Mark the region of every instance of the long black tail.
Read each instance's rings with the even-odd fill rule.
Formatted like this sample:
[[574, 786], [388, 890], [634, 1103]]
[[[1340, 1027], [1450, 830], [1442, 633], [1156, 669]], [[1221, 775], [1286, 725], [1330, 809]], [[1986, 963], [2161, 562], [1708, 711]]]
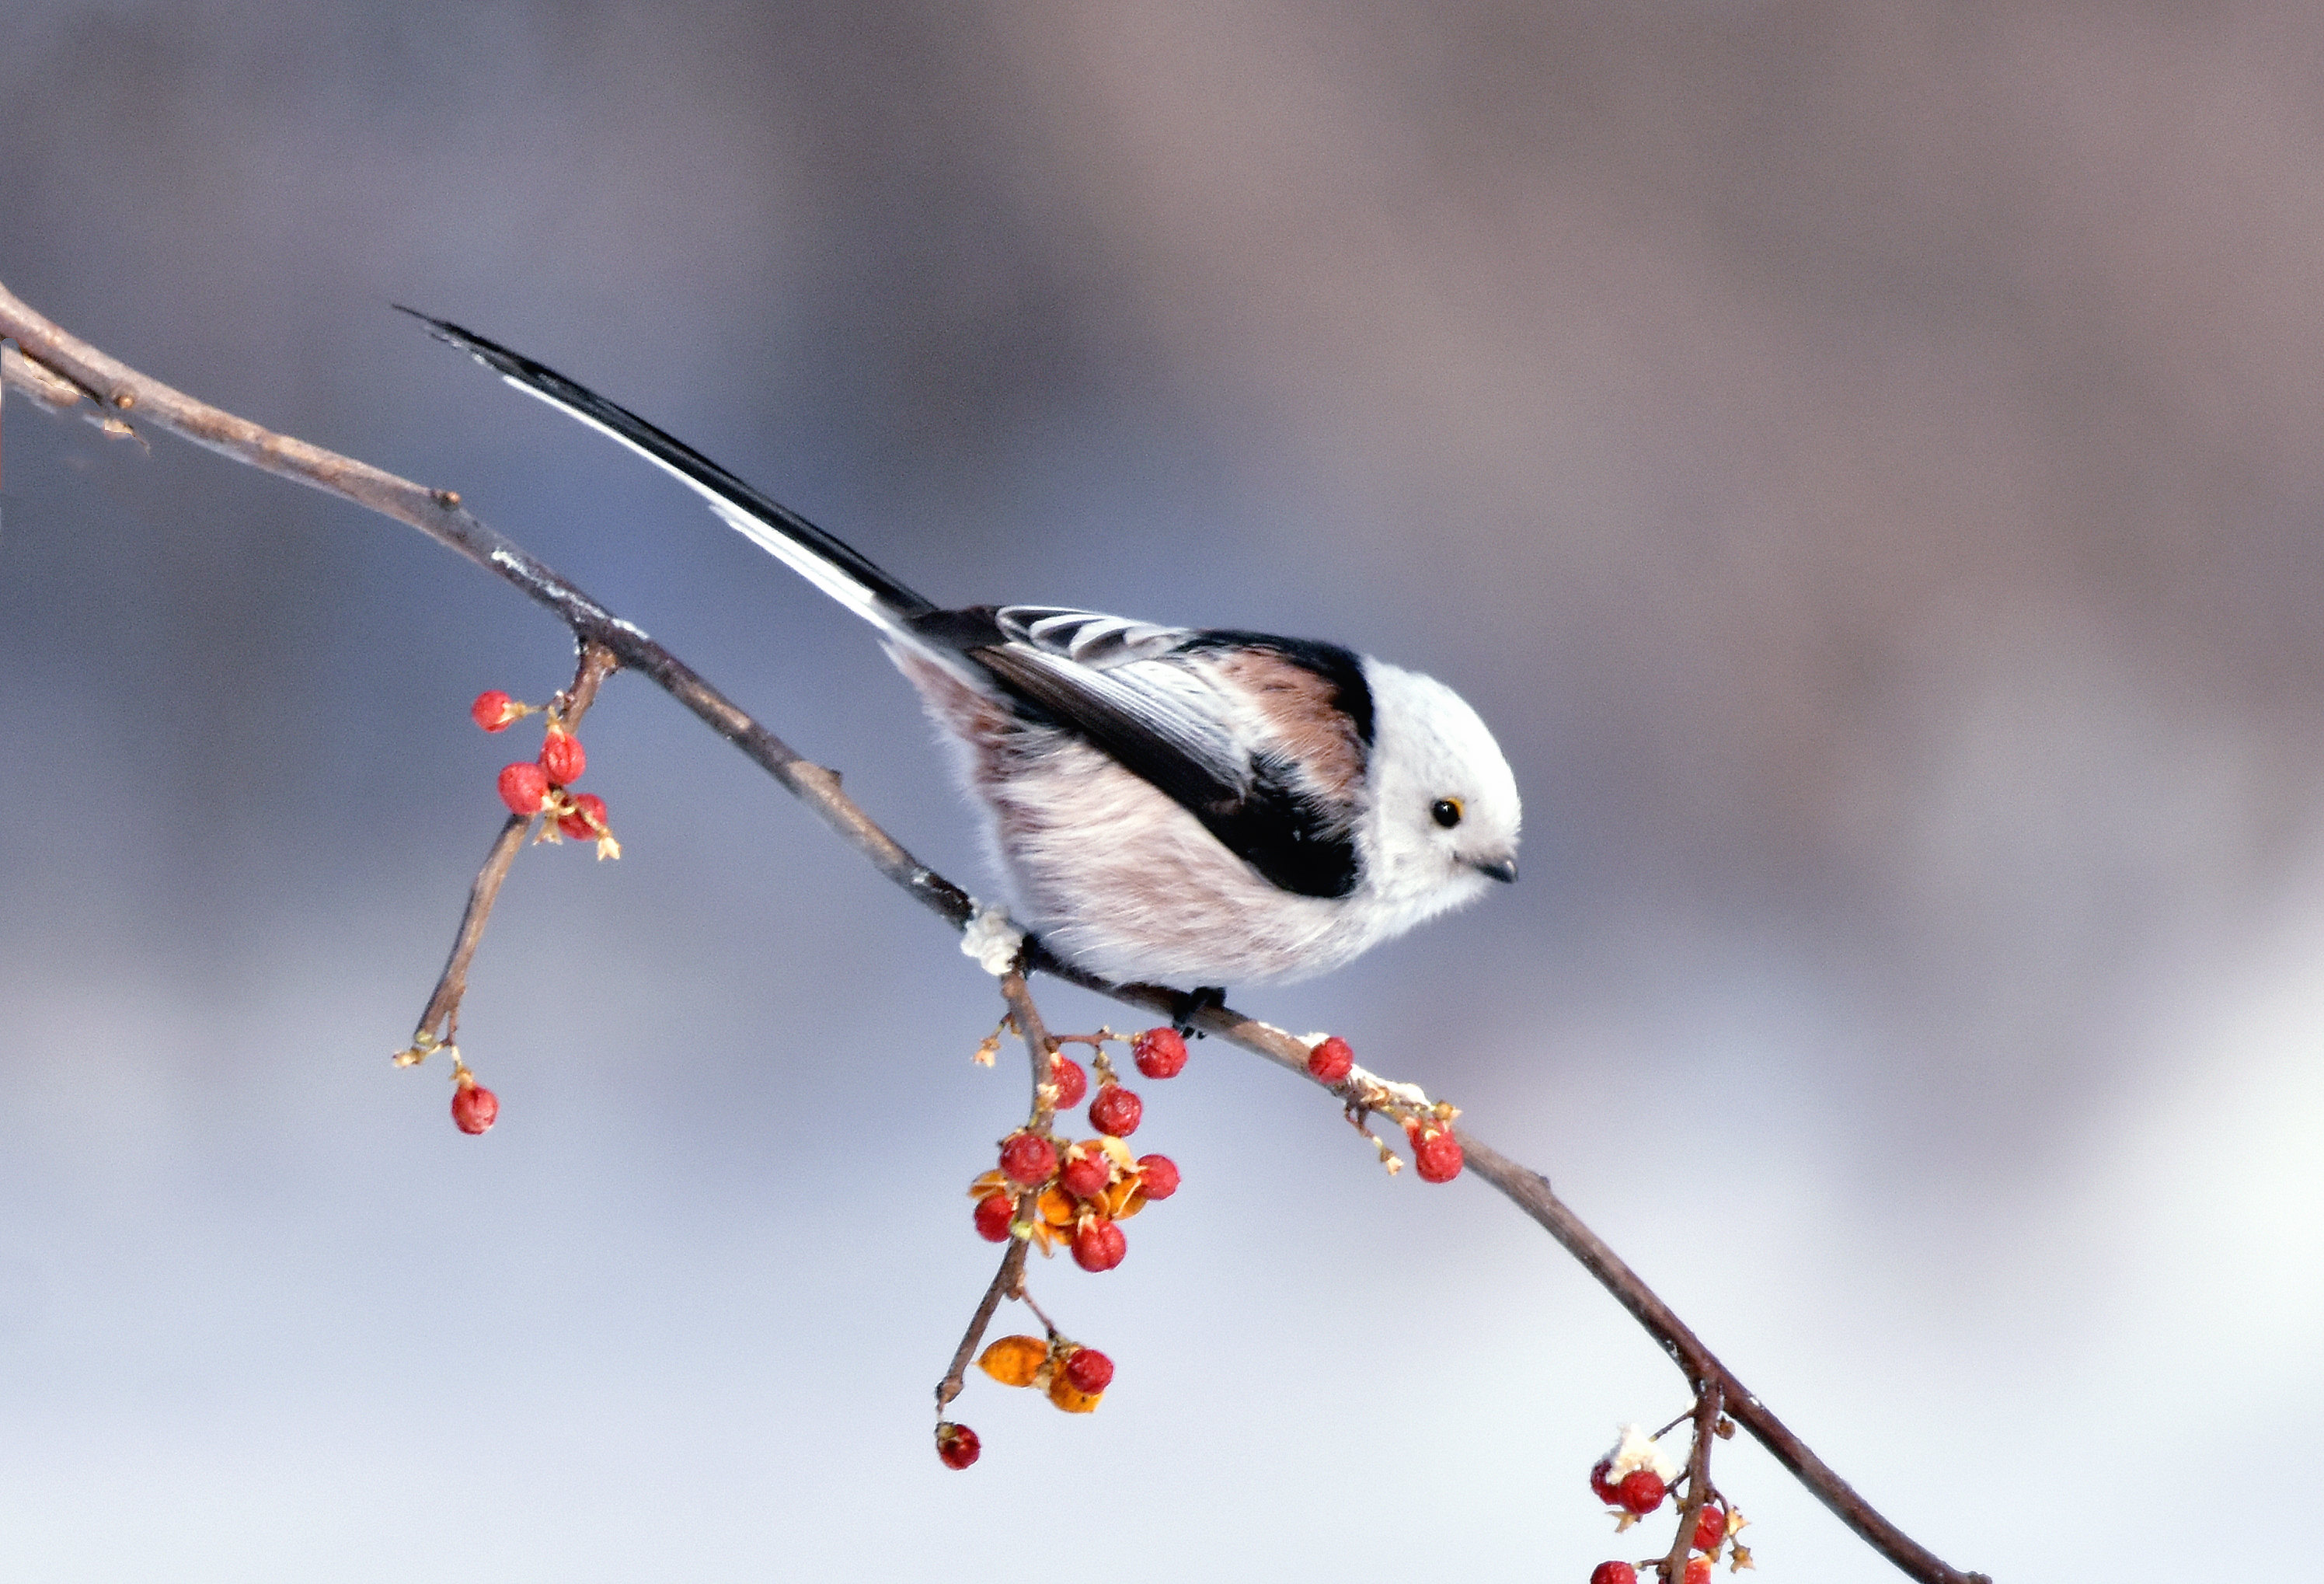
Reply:
[[467, 352], [517, 389], [537, 397], [624, 444], [702, 494], [723, 519], [866, 619], [890, 629], [936, 608], [932, 602], [899, 582], [862, 554], [661, 430], [553, 370], [458, 326], [396, 304], [398, 310], [423, 321], [437, 338]]

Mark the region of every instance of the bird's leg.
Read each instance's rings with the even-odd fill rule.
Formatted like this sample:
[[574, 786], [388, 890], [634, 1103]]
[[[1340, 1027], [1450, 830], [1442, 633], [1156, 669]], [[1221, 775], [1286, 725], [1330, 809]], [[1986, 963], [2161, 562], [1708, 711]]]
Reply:
[[1194, 1016], [1205, 1010], [1222, 1008], [1225, 1005], [1226, 993], [1224, 987], [1200, 987], [1177, 997], [1172, 1010], [1172, 1024], [1182, 1036], [1204, 1037], [1193, 1023]]

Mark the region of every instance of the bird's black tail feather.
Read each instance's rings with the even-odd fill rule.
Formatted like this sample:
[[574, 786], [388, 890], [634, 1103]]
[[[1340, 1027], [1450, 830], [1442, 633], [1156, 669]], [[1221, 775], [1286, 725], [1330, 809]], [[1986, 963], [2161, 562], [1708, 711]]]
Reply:
[[397, 305], [398, 310], [423, 321], [437, 338], [467, 352], [510, 383], [632, 448], [705, 496], [721, 517], [858, 613], [889, 628], [935, 609], [933, 603], [896, 580], [861, 553], [666, 432], [545, 366], [455, 324]]

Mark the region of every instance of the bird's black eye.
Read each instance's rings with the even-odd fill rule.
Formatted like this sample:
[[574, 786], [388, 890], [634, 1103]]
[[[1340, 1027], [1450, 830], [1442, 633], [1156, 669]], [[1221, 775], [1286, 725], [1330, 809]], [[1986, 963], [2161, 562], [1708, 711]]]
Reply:
[[1462, 803], [1459, 799], [1445, 798], [1435, 801], [1430, 807], [1431, 816], [1439, 826], [1449, 829], [1457, 825], [1462, 820], [1464, 811]]

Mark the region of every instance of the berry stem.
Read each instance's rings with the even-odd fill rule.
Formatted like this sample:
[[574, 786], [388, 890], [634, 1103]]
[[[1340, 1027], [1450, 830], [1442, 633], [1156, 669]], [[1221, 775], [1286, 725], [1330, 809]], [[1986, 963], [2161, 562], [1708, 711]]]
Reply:
[[1042, 1016], [1033, 1002], [1021, 971], [1013, 969], [1001, 978], [1001, 991], [1010, 1009], [1010, 1018], [1026, 1047], [1031, 1066], [1032, 1110], [1028, 1126], [1033, 1132], [1047, 1133], [1054, 1119], [1054, 1107], [1047, 1103], [1056, 1092], [1050, 1082], [1052, 1059], [1060, 1042], [1048, 1034]]
[[[946, 1373], [935, 1390], [936, 1408], [939, 1421], [963, 1389], [965, 1373], [982, 1343], [985, 1332], [1003, 1296], [1014, 1292], [1021, 1292], [1022, 1273], [1029, 1245], [1022, 1237], [1013, 1239], [973, 1315]], [[1019, 1197], [1019, 1214], [1020, 1219], [1033, 1213], [1033, 1201], [1037, 1196], [1029, 1192]]]
[[1677, 1584], [1683, 1579], [1701, 1513], [1711, 1493], [1708, 1471], [1711, 1445], [1717, 1424], [1724, 1410], [1724, 1383], [1712, 1377], [1699, 1383], [1697, 1398], [1692, 1413], [1692, 1444], [1684, 1475], [1686, 1493], [1680, 1505], [1676, 1533], [1670, 1551], [1659, 1568], [1665, 1584]]
[[[973, 1315], [946, 1373], [936, 1388], [936, 1406], [939, 1420], [963, 1389], [966, 1371], [1003, 1296], [1015, 1297], [1026, 1302], [1038, 1316], [1042, 1313], [1025, 1292], [1023, 1273], [1029, 1246], [1024, 1237], [1014, 1237]], [[1046, 1103], [1044, 1090], [1056, 1093], [1049, 1082], [1051, 1058], [1057, 1048], [1028, 992], [1021, 972], [1012, 969], [1001, 979], [1001, 993], [1010, 1008], [1010, 1023], [1019, 1034], [1028, 1055], [1032, 1096], [1031, 1131], [1046, 1134], [1053, 1120], [1053, 1109]], [[1026, 1190], [1018, 1196], [1015, 1219], [1021, 1224], [1038, 1216], [1038, 1187]]]
[[1055, 1323], [1033, 1299], [1028, 1292], [1020, 1282], [1013, 1296], [1031, 1311], [1043, 1326], [1049, 1339], [1054, 1342], [1063, 1335]]

